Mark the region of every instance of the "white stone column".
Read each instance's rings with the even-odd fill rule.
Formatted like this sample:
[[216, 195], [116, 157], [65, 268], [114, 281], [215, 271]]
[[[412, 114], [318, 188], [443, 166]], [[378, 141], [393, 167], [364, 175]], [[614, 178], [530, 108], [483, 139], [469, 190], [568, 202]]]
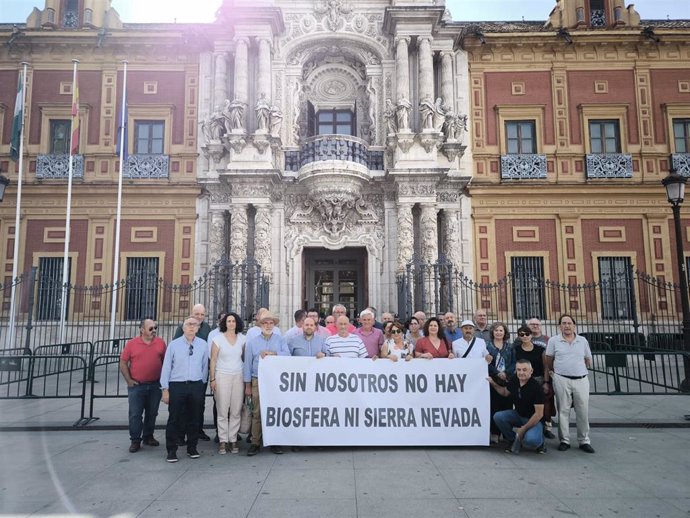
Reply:
[[414, 234], [412, 208], [412, 204], [401, 204], [398, 206], [397, 221], [397, 269], [398, 273], [402, 273], [412, 259], [414, 250]]
[[264, 274], [270, 276], [272, 269], [271, 238], [271, 210], [269, 206], [256, 206], [255, 225], [255, 258], [260, 266]]
[[225, 52], [218, 52], [214, 54], [215, 60], [214, 94], [214, 107], [222, 107], [224, 101], [228, 98], [227, 85], [227, 56]]
[[453, 72], [453, 65], [452, 67], [454, 53], [450, 51], [444, 51], [441, 55], [441, 95], [445, 104], [453, 110], [454, 104]]
[[234, 74], [234, 98], [246, 103], [248, 102], [249, 83], [248, 68], [248, 50], [249, 40], [245, 37], [238, 37], [234, 39], [236, 44], [235, 51]]
[[256, 98], [260, 98], [262, 94], [265, 94], [266, 98], [270, 100], [272, 96], [271, 79], [271, 42], [269, 38], [265, 37], [260, 37], [258, 40], [258, 63], [257, 86]]
[[241, 204], [234, 204], [230, 206], [230, 213], [231, 217], [230, 224], [230, 259], [231, 263], [240, 263], [245, 261], [247, 256], [248, 232], [248, 228], [247, 205]]
[[421, 257], [423, 262], [432, 263], [438, 261], [438, 229], [437, 208], [432, 204], [422, 204], [421, 209], [420, 227], [421, 233]]
[[427, 98], [433, 100], [434, 92], [433, 59], [431, 44], [432, 36], [420, 36], [418, 50], [419, 74], [419, 102]]
[[397, 101], [402, 97], [410, 100], [409, 67], [408, 46], [410, 41], [410, 37], [399, 37], [396, 42], [396, 81]]

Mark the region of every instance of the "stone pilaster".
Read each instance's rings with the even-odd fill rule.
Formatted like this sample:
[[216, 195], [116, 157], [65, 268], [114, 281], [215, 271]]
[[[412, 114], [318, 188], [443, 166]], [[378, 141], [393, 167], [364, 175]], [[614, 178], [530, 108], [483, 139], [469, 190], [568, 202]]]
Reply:
[[248, 228], [247, 205], [241, 204], [232, 204], [230, 207], [230, 260], [233, 264], [245, 262], [247, 255], [248, 233]]
[[410, 39], [406, 37], [399, 37], [396, 42], [396, 78], [397, 100], [404, 96], [405, 100], [410, 98], [409, 64], [408, 47]]
[[397, 270], [399, 274], [404, 271], [408, 263], [412, 260], [414, 249], [414, 234], [412, 208], [412, 204], [401, 204], [398, 206], [397, 223]]
[[216, 264], [219, 260], [226, 256], [225, 223], [225, 215], [223, 211], [217, 210], [213, 210], [210, 215], [209, 244], [209, 264], [212, 265]]
[[438, 261], [438, 235], [437, 208], [432, 204], [422, 204], [421, 209], [420, 227], [421, 233], [421, 257], [423, 262], [432, 263]]
[[418, 53], [419, 71], [419, 101], [429, 98], [433, 100], [434, 92], [433, 59], [431, 44], [431, 36], [421, 36], [419, 39]]
[[443, 222], [444, 228], [444, 251], [446, 260], [452, 264], [457, 268], [461, 268], [462, 262], [462, 252], [461, 237], [462, 239], [459, 217], [459, 210], [444, 209], [444, 218]]
[[255, 220], [255, 257], [264, 274], [271, 276], [272, 268], [271, 239], [271, 209], [267, 206], [257, 206]]
[[271, 99], [272, 95], [271, 82], [271, 40], [265, 37], [258, 38], [258, 62], [257, 85], [257, 90], [256, 95], [257, 99], [261, 97], [261, 94], [265, 94], [266, 99]]

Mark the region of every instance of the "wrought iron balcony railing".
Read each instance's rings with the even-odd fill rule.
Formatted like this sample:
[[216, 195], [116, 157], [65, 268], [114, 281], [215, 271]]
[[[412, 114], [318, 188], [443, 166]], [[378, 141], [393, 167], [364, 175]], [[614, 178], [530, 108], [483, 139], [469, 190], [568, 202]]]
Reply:
[[[45, 154], [37, 156], [36, 171], [36, 178], [41, 179], [64, 179], [68, 178], [69, 172], [69, 164], [70, 154]], [[72, 178], [83, 178], [84, 174], [84, 160], [83, 155], [73, 155], [73, 163]]]
[[313, 162], [331, 160], [340, 160], [358, 163], [365, 166], [371, 170], [384, 170], [384, 151], [370, 151], [366, 142], [356, 137], [341, 135], [319, 135], [308, 139], [303, 143], [298, 151], [285, 151], [285, 168], [289, 171], [297, 171], [305, 165]]
[[615, 154], [590, 154], [586, 155], [586, 175], [588, 179], [605, 178], [631, 178], [633, 174], [632, 159], [632, 155], [628, 154], [617, 153]]
[[152, 179], [169, 178], [169, 155], [157, 154], [134, 154], [128, 156], [124, 165], [123, 172], [123, 177], [134, 179]]
[[514, 180], [533, 179], [545, 179], [547, 176], [546, 156], [539, 154], [509, 154], [501, 156], [501, 178]]
[[681, 176], [690, 177], [690, 153], [676, 153], [672, 155], [672, 166]]

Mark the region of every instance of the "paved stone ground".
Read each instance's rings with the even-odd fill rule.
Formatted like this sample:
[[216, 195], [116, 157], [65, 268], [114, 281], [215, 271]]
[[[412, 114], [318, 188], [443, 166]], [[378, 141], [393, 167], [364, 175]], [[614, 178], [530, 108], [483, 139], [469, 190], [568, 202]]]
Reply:
[[[266, 450], [256, 457], [246, 457], [247, 443], [241, 443], [241, 455], [217, 455], [215, 443], [200, 443], [201, 459], [191, 460], [180, 450], [180, 463], [166, 464], [164, 448], [143, 447], [137, 454], [130, 454], [126, 422], [127, 399], [97, 400], [94, 414], [101, 419], [82, 429], [70, 428], [80, 413], [78, 402], [71, 400], [0, 400], [0, 515], [36, 516], [75, 513], [91, 516], [147, 516], [300, 517], [490, 517], [507, 515], [513, 517], [690, 517], [690, 431], [683, 415], [690, 413], [690, 398], [677, 396], [595, 396], [591, 398], [592, 443], [598, 452], [591, 456], [575, 448], [565, 452], [556, 452], [557, 441], [551, 441], [546, 456], [526, 451], [517, 456], [504, 453], [502, 448], [317, 448], [277, 456]], [[168, 412], [162, 404], [157, 424], [164, 425]], [[207, 422], [211, 421], [210, 405], [207, 409]], [[47, 427], [41, 431], [26, 431], [38, 427]], [[155, 434], [163, 440], [162, 429]]]

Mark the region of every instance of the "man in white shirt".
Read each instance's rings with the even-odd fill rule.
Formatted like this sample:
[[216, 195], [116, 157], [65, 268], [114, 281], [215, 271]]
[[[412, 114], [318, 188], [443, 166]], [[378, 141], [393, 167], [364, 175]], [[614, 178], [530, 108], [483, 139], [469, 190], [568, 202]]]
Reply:
[[[348, 328], [350, 324], [349, 320], [346, 315], [341, 315], [336, 319], [337, 334], [333, 335], [326, 339], [325, 343], [326, 349], [326, 356], [331, 356], [349, 358], [368, 358], [368, 353], [366, 348], [360, 337], [350, 332]], [[316, 356], [321, 358], [321, 355]]]
[[464, 320], [461, 324], [460, 328], [464, 336], [452, 342], [452, 350], [456, 358], [484, 358], [489, 363], [494, 359], [488, 352], [485, 341], [481, 338], [474, 336], [475, 326], [471, 320]]

